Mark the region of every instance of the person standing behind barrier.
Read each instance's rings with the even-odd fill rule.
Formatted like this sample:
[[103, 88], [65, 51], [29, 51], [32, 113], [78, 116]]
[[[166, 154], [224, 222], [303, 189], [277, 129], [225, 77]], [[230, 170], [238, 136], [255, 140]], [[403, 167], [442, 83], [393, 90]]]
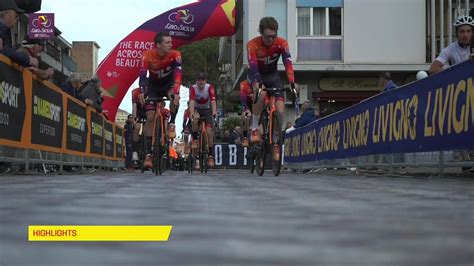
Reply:
[[89, 80], [84, 83], [79, 90], [80, 90], [80, 95], [85, 99], [84, 102], [88, 105], [92, 106], [93, 107], [100, 113], [102, 112], [102, 101], [103, 103], [101, 88], [100, 90], [101, 85], [101, 81], [96, 75]]
[[[25, 37], [22, 43], [22, 45], [17, 51], [29, 56], [36, 58], [40, 61], [41, 54], [43, 50], [45, 45], [45, 41], [40, 39], [31, 39], [27, 37]], [[47, 80], [53, 77], [54, 73], [54, 70], [50, 67], [44, 70], [39, 68], [30, 67], [30, 70], [37, 75], [38, 78], [42, 79]]]
[[133, 129], [133, 142], [132, 147], [133, 151], [132, 156], [132, 161], [136, 162], [140, 159], [138, 157], [138, 153], [140, 138], [140, 130], [142, 130], [142, 125], [147, 119], [146, 115], [145, 106], [141, 104], [139, 97], [141, 93], [141, 88], [135, 88], [132, 92], [132, 114], [134, 117], [135, 123]]
[[92, 101], [85, 101], [85, 100], [80, 93], [80, 90], [83, 83], [82, 84], [82, 79], [80, 74], [78, 73], [72, 73], [68, 78], [66, 82], [61, 87], [62, 90], [71, 96], [87, 104], [92, 104]]
[[316, 109], [312, 107], [309, 101], [307, 101], [302, 104], [301, 110], [302, 114], [297, 120], [296, 118], [295, 124], [294, 126], [287, 129], [285, 133], [289, 133], [291, 132], [297, 128], [300, 128], [305, 126], [317, 120], [318, 116]]
[[390, 73], [388, 72], [384, 72], [386, 73], [382, 73], [380, 77], [380, 84], [383, 88], [383, 92], [389, 91], [398, 88], [398, 87], [393, 81]]
[[454, 24], [456, 30], [457, 40], [442, 50], [440, 54], [432, 64], [429, 70], [430, 75], [435, 74], [443, 70], [444, 66], [450, 64], [448, 65], [452, 66], [467, 60], [471, 57], [473, 60], [473, 55], [471, 54], [470, 47], [471, 42], [473, 35], [473, 30], [474, 22], [472, 16], [459, 16]]
[[228, 144], [234, 144], [239, 145], [241, 144], [242, 134], [242, 130], [240, 126], [236, 126], [232, 132], [230, 133], [229, 140]]
[[[448, 64], [451, 66], [458, 64], [469, 59], [473, 60], [474, 59], [473, 55], [470, 50], [471, 40], [472, 42], [473, 35], [474, 19], [470, 16], [459, 16], [454, 24], [456, 31], [457, 36], [457, 40], [442, 50], [440, 54], [432, 64], [429, 71], [430, 74], [434, 74], [439, 72], [443, 70], [444, 66]], [[457, 150], [454, 154], [455, 157], [461, 157], [461, 160], [465, 161], [470, 160], [470, 156], [468, 150]], [[462, 167], [463, 172], [472, 169], [469, 167]]]
[[185, 154], [189, 154], [191, 145], [190, 142], [190, 135], [192, 127], [192, 123], [191, 116], [189, 108], [189, 100], [187, 103], [187, 108], [184, 112], [183, 117], [183, 123], [182, 125], [183, 131], [182, 131], [185, 148], [184, 151]]
[[133, 143], [133, 135], [134, 117], [131, 113], [130, 115], [128, 115], [126, 123], [124, 127], [125, 133], [124, 131], [124, 136], [125, 140], [126, 150], [125, 167], [129, 170], [133, 169], [132, 160], [132, 155], [133, 151], [132, 147]]
[[13, 45], [11, 37], [12, 35], [11, 31], [17, 23], [19, 18], [19, 14], [24, 13], [24, 10], [20, 9], [16, 4], [14, 0], [1, 0], [0, 3], [0, 53], [1, 53], [10, 58], [14, 62], [26, 67], [38, 68], [39, 64], [39, 60], [31, 56], [26, 55], [17, 51], [13, 49]]

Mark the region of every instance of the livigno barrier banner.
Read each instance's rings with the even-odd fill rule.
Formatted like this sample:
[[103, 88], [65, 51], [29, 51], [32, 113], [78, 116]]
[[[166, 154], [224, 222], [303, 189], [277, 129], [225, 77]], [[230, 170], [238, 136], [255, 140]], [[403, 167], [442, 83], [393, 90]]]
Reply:
[[381, 153], [399, 153], [474, 148], [474, 61], [467, 61], [435, 75], [368, 99], [343, 111], [339, 112], [294, 131], [285, 136], [285, 162], [305, 162], [324, 159], [342, 158]]

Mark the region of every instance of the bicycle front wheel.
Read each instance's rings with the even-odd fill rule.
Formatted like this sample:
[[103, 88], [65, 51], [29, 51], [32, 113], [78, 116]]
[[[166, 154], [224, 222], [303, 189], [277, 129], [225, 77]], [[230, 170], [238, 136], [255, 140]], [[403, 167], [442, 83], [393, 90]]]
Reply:
[[155, 175], [161, 175], [162, 173], [162, 168], [161, 170], [162, 165], [161, 161], [162, 161], [163, 152], [163, 148], [161, 144], [162, 132], [161, 126], [162, 128], [161, 120], [159, 116], [155, 119], [154, 141], [154, 151], [153, 156], [154, 154], [154, 161], [153, 159], [154, 165], [154, 169]]
[[201, 134], [201, 150], [200, 154], [201, 173], [207, 173], [208, 167], [208, 151], [207, 134]]
[[275, 112], [272, 118], [272, 129], [270, 133], [271, 134], [272, 134], [271, 152], [272, 156], [272, 169], [274, 176], [278, 176], [279, 175], [281, 171], [282, 153], [282, 137], [281, 118], [279, 113]]

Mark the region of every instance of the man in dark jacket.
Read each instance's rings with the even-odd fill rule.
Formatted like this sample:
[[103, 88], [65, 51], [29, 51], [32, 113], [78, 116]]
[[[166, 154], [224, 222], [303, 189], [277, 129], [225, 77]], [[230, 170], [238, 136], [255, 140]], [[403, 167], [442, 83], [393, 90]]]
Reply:
[[296, 120], [294, 126], [287, 129], [286, 129], [285, 133], [289, 133], [297, 128], [303, 127], [318, 119], [319, 117], [319, 113], [315, 108], [311, 107], [310, 101], [306, 101], [306, 102], [302, 104], [302, 109], [301, 107], [302, 115], [297, 119]]
[[16, 4], [14, 0], [1, 0], [0, 3], [0, 53], [1, 53], [8, 57], [13, 61], [25, 67], [29, 67], [38, 68], [39, 64], [39, 60], [31, 56], [26, 55], [17, 51], [13, 49], [13, 45], [11, 37], [11, 31], [18, 22], [19, 14], [24, 13], [24, 10], [20, 9]]
[[126, 123], [124, 127], [124, 134], [126, 149], [125, 167], [128, 169], [132, 169], [133, 168], [132, 161], [132, 148], [133, 140], [132, 138], [133, 134], [134, 120], [134, 116], [131, 114], [129, 114]]
[[81, 96], [85, 99], [86, 104], [90, 105], [95, 108], [98, 112], [102, 112], [102, 101], [103, 103], [102, 94], [100, 89], [101, 85], [101, 82], [99, 78], [95, 76], [89, 80], [81, 87], [80, 92]]
[[72, 73], [68, 78], [66, 83], [61, 86], [62, 90], [67, 93], [71, 96], [87, 104], [92, 104], [92, 102], [86, 102], [84, 98], [81, 94], [80, 91], [82, 84], [82, 79], [80, 74], [78, 73]]
[[301, 117], [296, 120], [295, 123], [294, 127], [297, 128], [299, 128], [305, 126], [310, 123], [316, 120], [317, 119], [316, 112], [315, 108], [311, 107], [310, 103], [308, 102], [304, 102], [301, 109], [302, 110], [302, 114]]

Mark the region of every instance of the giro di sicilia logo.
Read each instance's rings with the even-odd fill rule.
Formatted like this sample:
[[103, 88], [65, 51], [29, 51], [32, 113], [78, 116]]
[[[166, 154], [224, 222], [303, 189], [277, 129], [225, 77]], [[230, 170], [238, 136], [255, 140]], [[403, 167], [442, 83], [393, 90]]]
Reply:
[[182, 23], [187, 24], [192, 24], [190, 23], [194, 22], [194, 17], [190, 12], [188, 9], [183, 9], [181, 10], [177, 10], [176, 12], [172, 12], [168, 17], [169, 21], [172, 22]]
[[36, 13], [29, 16], [29, 37], [33, 39], [48, 39], [54, 37], [54, 13]]

